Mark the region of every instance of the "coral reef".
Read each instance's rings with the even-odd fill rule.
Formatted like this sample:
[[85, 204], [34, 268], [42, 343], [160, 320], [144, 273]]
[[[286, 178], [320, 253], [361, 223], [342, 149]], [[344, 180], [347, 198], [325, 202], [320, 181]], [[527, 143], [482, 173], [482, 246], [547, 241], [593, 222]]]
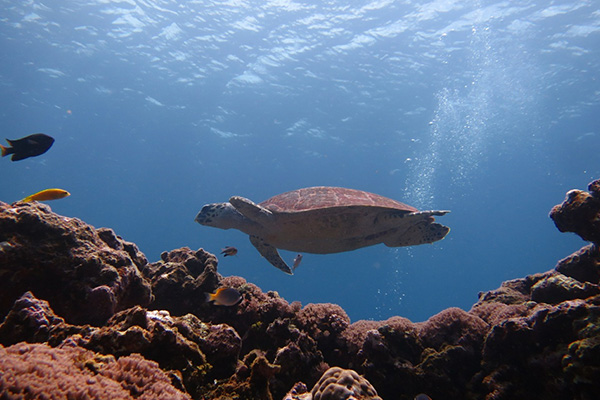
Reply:
[[[76, 219], [57, 216], [44, 204], [0, 204], [0, 317], [0, 397], [26, 390], [36, 393], [69, 393], [79, 397], [154, 398], [160, 389], [172, 398], [237, 399], [393, 399], [410, 400], [422, 392], [436, 400], [459, 398], [497, 400], [520, 398], [593, 399], [600, 389], [600, 181], [591, 182], [588, 192], [571, 190], [563, 203], [554, 207], [550, 214], [559, 230], [574, 232], [591, 243], [557, 263], [553, 270], [502, 283], [498, 289], [479, 294], [479, 301], [468, 311], [450, 307], [420, 324], [398, 316], [384, 321], [350, 321], [343, 309], [333, 304], [290, 304], [274, 292], [266, 292], [239, 277], [223, 277], [217, 272], [218, 258], [202, 250], [182, 248], [161, 254], [161, 260], [150, 264], [135, 246], [105, 228], [96, 229]], [[240, 292], [243, 300], [230, 308], [205, 302], [205, 294], [223, 286], [232, 287]]]
[[189, 395], [178, 390], [172, 386], [168, 377], [154, 362], [146, 360], [137, 354], [116, 359], [112, 356], [104, 356], [67, 343], [59, 347], [53, 348], [44, 344], [21, 343], [5, 348], [0, 345], [0, 397], [5, 398], [71, 398], [142, 399], [148, 400], [166, 398], [178, 400], [190, 399]]
[[15, 302], [15, 306], [0, 327], [0, 343], [7, 345], [21, 341], [44, 343], [59, 347], [66, 342], [93, 351], [118, 357], [130, 355], [135, 353], [155, 362], [179, 383], [178, 388], [186, 387], [192, 394], [198, 385], [231, 376], [236, 370], [241, 346], [241, 339], [233, 328], [223, 324], [205, 324], [192, 314], [188, 314], [181, 317], [171, 317], [167, 311], [148, 311], [137, 306], [115, 314], [103, 327], [81, 326], [66, 324], [62, 318], [56, 316], [45, 301], [37, 299], [29, 291]]

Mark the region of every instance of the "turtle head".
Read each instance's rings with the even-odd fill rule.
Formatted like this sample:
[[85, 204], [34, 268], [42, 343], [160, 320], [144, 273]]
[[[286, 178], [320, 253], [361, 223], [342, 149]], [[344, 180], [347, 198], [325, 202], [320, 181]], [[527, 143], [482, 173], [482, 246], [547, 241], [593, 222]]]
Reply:
[[202, 225], [214, 227], [222, 229], [227, 229], [234, 228], [239, 229], [247, 223], [247, 219], [232, 206], [228, 201], [224, 203], [218, 203], [208, 204], [202, 207], [201, 211], [196, 215], [195, 220], [198, 223]]

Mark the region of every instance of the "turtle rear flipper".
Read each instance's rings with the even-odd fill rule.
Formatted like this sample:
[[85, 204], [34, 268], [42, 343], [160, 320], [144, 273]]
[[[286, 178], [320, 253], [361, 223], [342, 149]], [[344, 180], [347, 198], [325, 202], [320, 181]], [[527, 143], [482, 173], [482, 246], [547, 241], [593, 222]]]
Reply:
[[250, 240], [254, 246], [264, 258], [277, 268], [290, 275], [294, 275], [291, 269], [280, 256], [276, 248], [273, 246], [267, 243], [261, 238], [257, 236], [251, 235]]

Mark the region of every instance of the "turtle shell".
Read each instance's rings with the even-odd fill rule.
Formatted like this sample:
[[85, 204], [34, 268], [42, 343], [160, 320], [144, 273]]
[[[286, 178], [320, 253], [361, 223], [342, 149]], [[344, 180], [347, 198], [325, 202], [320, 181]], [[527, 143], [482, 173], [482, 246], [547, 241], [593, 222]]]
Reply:
[[378, 207], [394, 209], [410, 212], [418, 212], [416, 208], [410, 206], [392, 199], [375, 194], [359, 190], [336, 187], [310, 187], [287, 192], [275, 196], [259, 204], [272, 211], [279, 212], [298, 212], [328, 208], [339, 207], [354, 207], [358, 206], [371, 207]]

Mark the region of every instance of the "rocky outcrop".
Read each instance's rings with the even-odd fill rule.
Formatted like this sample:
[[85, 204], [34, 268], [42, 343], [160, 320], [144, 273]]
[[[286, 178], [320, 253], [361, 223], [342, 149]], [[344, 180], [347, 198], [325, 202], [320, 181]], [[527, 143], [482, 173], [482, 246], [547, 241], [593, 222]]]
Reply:
[[596, 245], [600, 245], [600, 180], [596, 180], [588, 185], [589, 192], [578, 190], [572, 190], [568, 192], [565, 200], [559, 205], [552, 208], [550, 215], [556, 226], [561, 232], [573, 232], [580, 236], [583, 240], [591, 242]]
[[55, 311], [70, 323], [102, 325], [116, 312], [136, 305], [147, 306], [152, 300], [150, 283], [141, 275], [141, 270], [147, 263], [146, 258], [133, 243], [124, 241], [108, 228], [96, 229], [78, 219], [60, 216], [52, 212], [48, 206], [37, 202], [8, 204], [0, 203], [0, 287], [0, 316], [4, 317], [17, 299], [25, 292], [30, 291], [37, 297], [47, 300]]

